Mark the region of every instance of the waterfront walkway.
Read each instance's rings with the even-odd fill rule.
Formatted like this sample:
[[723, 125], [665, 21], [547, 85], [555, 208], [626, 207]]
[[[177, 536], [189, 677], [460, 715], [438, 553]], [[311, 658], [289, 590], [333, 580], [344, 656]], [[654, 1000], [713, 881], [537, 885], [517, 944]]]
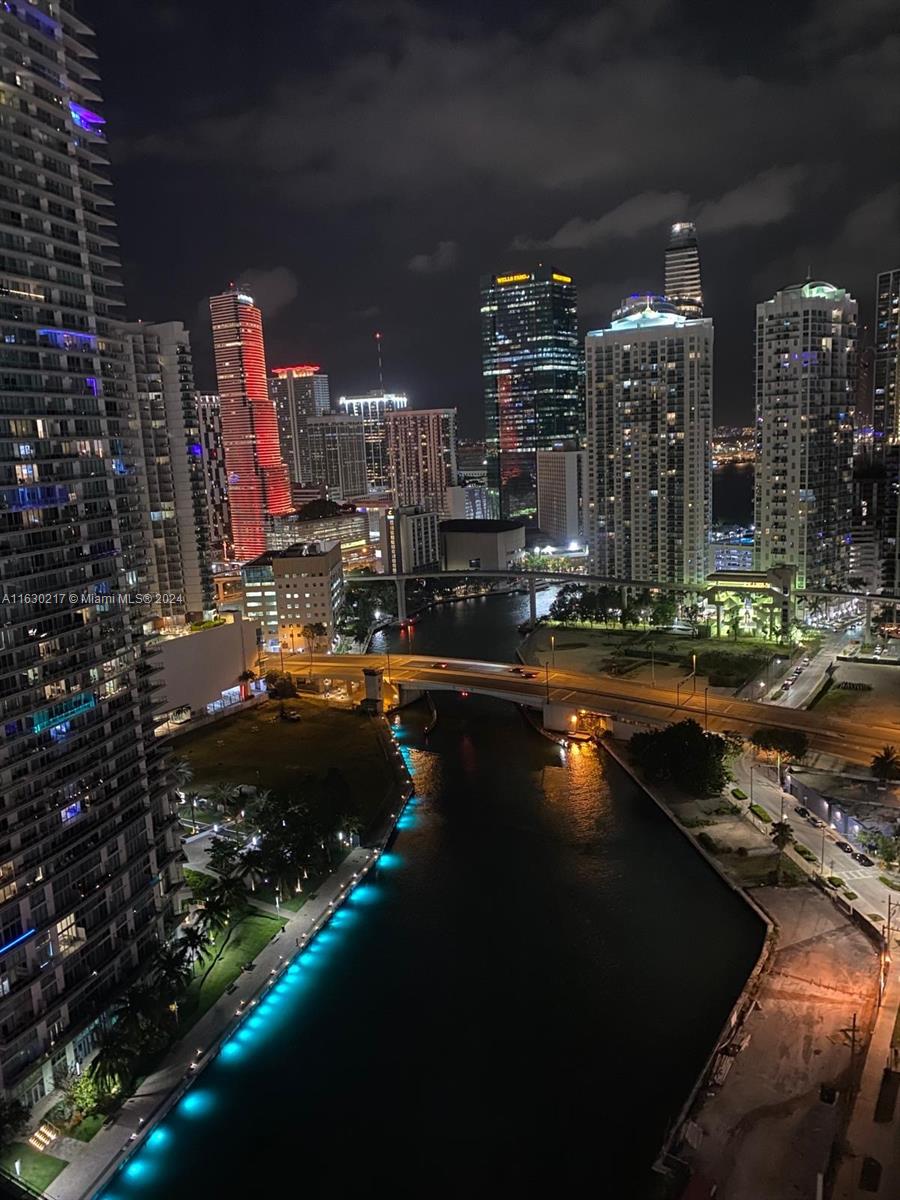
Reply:
[[247, 1006], [266, 983], [292, 958], [318, 925], [337, 904], [339, 898], [377, 857], [377, 851], [357, 846], [312, 897], [295, 913], [282, 909], [286, 927], [257, 956], [253, 969], [241, 973], [231, 991], [223, 995], [197, 1022], [172, 1049], [161, 1067], [144, 1081], [134, 1096], [126, 1101], [112, 1124], [102, 1128], [88, 1144], [67, 1141], [67, 1152], [72, 1148], [74, 1157], [44, 1193], [51, 1200], [90, 1200], [104, 1174], [134, 1148], [136, 1135], [146, 1132], [181, 1092], [197, 1066], [205, 1066], [234, 1022], [240, 1005]]

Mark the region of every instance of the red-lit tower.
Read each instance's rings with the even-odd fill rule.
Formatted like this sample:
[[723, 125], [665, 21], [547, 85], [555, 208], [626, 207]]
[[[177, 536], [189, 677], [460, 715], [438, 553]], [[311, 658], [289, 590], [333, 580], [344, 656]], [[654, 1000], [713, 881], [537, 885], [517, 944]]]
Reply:
[[288, 471], [281, 454], [275, 408], [268, 390], [261, 313], [250, 296], [235, 287], [209, 299], [221, 415], [222, 439], [228, 478], [234, 556], [240, 560], [248, 560], [264, 552], [266, 548], [264, 519], [268, 515], [284, 515], [292, 510]]

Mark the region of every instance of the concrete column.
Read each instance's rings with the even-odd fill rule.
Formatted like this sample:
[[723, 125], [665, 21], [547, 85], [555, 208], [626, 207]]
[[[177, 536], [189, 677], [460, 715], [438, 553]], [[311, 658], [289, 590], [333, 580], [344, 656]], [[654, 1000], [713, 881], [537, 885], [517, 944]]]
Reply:
[[363, 669], [365, 688], [365, 697], [362, 703], [364, 708], [370, 712], [381, 713], [384, 707], [383, 688], [383, 668], [368, 668]]
[[399, 577], [395, 580], [397, 595], [397, 617], [399, 623], [404, 624], [407, 620], [406, 598], [405, 591], [405, 579]]
[[537, 618], [536, 601], [536, 581], [533, 576], [529, 578], [529, 614], [532, 627], [536, 625]]
[[872, 637], [872, 600], [867, 598], [865, 602], [864, 635], [863, 640], [866, 644], [871, 643]]

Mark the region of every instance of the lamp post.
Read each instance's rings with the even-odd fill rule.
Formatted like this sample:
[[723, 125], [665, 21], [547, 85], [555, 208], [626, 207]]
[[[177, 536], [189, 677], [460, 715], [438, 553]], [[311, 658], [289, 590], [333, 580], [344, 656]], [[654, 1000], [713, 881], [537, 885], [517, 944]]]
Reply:
[[680, 708], [681, 704], [680, 699], [680, 688], [687, 680], [679, 680], [676, 684], [676, 709]]
[[708, 700], [709, 686], [704, 687], [704, 728], [705, 732], [708, 732]]
[[821, 860], [820, 867], [820, 873], [824, 875], [825, 844], [826, 840], [826, 828], [823, 824], [822, 833]]
[[697, 653], [692, 653], [692, 679], [693, 681], [692, 696], [696, 694], [696, 679], [697, 657]]
[[549, 661], [545, 661], [545, 681], [546, 701], [549, 705], [550, 699], [550, 695], [549, 674], [550, 666]]
[[655, 675], [655, 649], [653, 641], [651, 639], [651, 686], [655, 688], [656, 684]]
[[285, 671], [284, 656], [284, 642], [279, 636], [279, 645], [280, 657], [281, 671], [283, 675]]
[[551, 649], [551, 661], [555, 670], [555, 635], [551, 633], [550, 637]]

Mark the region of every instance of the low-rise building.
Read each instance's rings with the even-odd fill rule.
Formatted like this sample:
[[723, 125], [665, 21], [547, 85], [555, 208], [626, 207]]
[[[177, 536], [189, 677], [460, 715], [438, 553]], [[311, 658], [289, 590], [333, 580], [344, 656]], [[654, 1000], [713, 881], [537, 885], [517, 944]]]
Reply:
[[508, 520], [463, 520], [444, 520], [440, 524], [441, 556], [444, 570], [505, 570], [513, 567], [525, 548], [525, 522]]
[[382, 524], [380, 540], [382, 571], [388, 574], [400, 574], [418, 570], [437, 569], [440, 564], [439, 518], [437, 513], [412, 506], [382, 510], [380, 515]]
[[158, 671], [159, 687], [155, 694], [154, 714], [157, 721], [164, 719], [167, 725], [230, 706], [245, 698], [248, 690], [240, 676], [249, 671], [257, 672], [258, 648], [258, 625], [242, 619], [239, 614], [229, 614], [229, 618], [194, 631], [151, 639], [148, 644], [155, 653], [153, 665]]
[[243, 570], [246, 617], [260, 625], [265, 643], [299, 650], [304, 644], [303, 626], [320, 624], [325, 628], [327, 640], [331, 640], [343, 600], [344, 582], [340, 545], [337, 541], [294, 544], [281, 550], [270, 550], [245, 564]]

